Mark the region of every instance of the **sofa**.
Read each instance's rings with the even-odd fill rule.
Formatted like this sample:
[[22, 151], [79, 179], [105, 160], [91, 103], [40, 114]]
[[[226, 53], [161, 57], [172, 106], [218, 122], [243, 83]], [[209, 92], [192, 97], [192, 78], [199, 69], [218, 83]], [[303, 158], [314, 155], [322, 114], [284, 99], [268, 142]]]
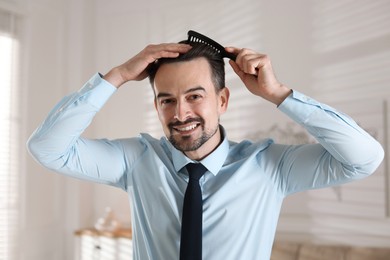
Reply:
[[319, 245], [307, 243], [302, 243], [286, 242], [276, 241], [274, 244], [271, 257], [271, 260], [390, 260], [390, 248], [374, 248], [349, 246], [327, 245]]

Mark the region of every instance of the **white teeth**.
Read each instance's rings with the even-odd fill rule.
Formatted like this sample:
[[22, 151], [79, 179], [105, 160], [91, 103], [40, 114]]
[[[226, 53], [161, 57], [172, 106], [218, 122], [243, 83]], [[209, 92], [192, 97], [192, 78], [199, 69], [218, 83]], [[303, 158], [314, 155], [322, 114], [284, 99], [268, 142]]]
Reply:
[[195, 124], [182, 128], [177, 128], [177, 130], [182, 131], [189, 131], [195, 128], [196, 128], [197, 125]]

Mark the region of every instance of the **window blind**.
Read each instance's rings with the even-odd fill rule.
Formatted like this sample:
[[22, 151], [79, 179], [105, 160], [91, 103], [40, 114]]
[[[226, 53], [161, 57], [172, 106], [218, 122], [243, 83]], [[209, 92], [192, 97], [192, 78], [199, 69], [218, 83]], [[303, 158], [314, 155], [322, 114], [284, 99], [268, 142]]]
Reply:
[[20, 153], [18, 140], [20, 140], [19, 135], [19, 113], [18, 108], [16, 74], [18, 47], [18, 41], [16, 37], [16, 18], [12, 13], [0, 9], [0, 108], [0, 259], [5, 260], [9, 260], [16, 259], [16, 244], [18, 232], [19, 212], [19, 170], [18, 157]]

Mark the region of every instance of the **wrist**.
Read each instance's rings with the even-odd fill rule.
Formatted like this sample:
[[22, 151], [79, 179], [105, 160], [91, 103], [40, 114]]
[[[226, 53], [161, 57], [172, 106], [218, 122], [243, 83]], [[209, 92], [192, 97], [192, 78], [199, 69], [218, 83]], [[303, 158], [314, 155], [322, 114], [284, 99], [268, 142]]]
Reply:
[[273, 92], [271, 96], [267, 99], [271, 102], [278, 106], [292, 93], [292, 90], [289, 88], [283, 85], [282, 85], [276, 90], [278, 91]]
[[117, 88], [118, 88], [125, 83], [125, 80], [123, 78], [119, 67], [114, 67], [107, 73], [103, 76], [103, 80], [104, 79]]

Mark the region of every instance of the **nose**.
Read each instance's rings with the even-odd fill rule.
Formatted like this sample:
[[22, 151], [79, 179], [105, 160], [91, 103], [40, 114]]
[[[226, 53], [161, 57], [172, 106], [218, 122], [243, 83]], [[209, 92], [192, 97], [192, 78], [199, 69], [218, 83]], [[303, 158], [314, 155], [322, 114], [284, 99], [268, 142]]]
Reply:
[[178, 101], [176, 105], [175, 114], [174, 118], [179, 121], [182, 122], [186, 121], [191, 116], [191, 112], [190, 107], [188, 103], [184, 101]]

